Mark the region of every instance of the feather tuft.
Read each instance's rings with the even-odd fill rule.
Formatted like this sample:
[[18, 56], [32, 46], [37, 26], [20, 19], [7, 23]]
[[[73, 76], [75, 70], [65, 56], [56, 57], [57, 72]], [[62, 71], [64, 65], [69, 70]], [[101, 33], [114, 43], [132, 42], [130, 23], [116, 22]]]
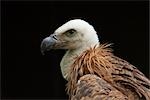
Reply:
[[106, 44], [101, 44], [99, 47], [95, 46], [95, 47], [85, 51], [79, 56], [75, 57], [75, 61], [74, 62], [69, 70], [68, 77], [67, 89], [67, 93], [71, 96], [75, 95], [77, 87], [77, 83], [80, 77], [81, 77], [87, 74], [93, 74], [98, 76], [103, 79], [114, 87], [119, 90], [128, 97], [132, 98], [136, 98], [138, 96], [140, 99], [143, 95], [146, 100], [150, 100], [150, 89], [149, 91], [150, 86], [150, 82], [137, 68], [130, 64], [126, 61], [121, 59], [121, 58], [115, 56], [112, 52], [113, 50], [109, 47], [113, 44], [109, 44], [105, 43]]

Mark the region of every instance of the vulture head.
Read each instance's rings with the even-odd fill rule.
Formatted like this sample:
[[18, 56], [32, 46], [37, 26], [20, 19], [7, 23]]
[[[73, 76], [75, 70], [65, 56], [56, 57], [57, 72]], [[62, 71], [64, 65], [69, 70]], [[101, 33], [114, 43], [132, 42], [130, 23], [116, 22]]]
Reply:
[[98, 38], [96, 32], [93, 27], [94, 26], [92, 26], [88, 23], [83, 20], [79, 19], [74, 19], [76, 20], [71, 20], [64, 24], [54, 31], [55, 32], [48, 37], [44, 39], [41, 45], [41, 50], [44, 54], [44, 50], [45, 51], [52, 49], [64, 49], [71, 50], [76, 49], [84, 47], [82, 46], [90, 47], [98, 43]]
[[89, 48], [93, 47], [99, 44], [98, 36], [97, 35], [95, 30], [92, 25], [91, 25], [87, 22], [83, 20], [79, 19], [75, 19], [67, 22], [54, 31], [54, 33], [44, 39], [41, 44], [41, 52], [44, 53], [44, 51], [47, 51], [51, 49], [63, 49], [67, 50], [67, 51], [62, 60], [60, 65], [61, 67], [62, 73], [65, 79], [66, 79], [67, 75], [67, 71], [68, 67], [72, 64], [74, 60], [72, 59], [76, 56], [80, 55], [81, 53]]

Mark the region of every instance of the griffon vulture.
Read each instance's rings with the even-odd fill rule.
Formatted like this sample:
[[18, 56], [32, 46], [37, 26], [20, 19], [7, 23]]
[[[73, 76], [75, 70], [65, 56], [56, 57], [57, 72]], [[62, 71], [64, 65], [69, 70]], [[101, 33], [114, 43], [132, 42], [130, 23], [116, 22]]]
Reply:
[[69, 21], [61, 26], [57, 29], [55, 30], [54, 34], [52, 34], [44, 39], [41, 44], [41, 52], [47, 51], [51, 49], [67, 49], [67, 51], [63, 57], [61, 62], [60, 64], [63, 77], [68, 81], [67, 86], [67, 91], [69, 96], [71, 100], [150, 100], [150, 80], [141, 72], [134, 66], [126, 61], [116, 56], [112, 53], [112, 49], [110, 48], [110, 44], [102, 44], [100, 43], [96, 32], [92, 25], [85, 21], [80, 19], [75, 19]]

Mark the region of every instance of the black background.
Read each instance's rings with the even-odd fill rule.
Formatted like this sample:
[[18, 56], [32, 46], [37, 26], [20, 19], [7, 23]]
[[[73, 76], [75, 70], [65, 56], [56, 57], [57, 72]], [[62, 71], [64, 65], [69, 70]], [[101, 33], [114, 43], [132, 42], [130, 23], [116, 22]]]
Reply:
[[148, 78], [148, 52], [149, 28], [148, 24], [149, 20], [148, 2], [137, 1], [135, 2], [119, 2], [115, 1], [111, 2], [110, 1], [104, 2], [93, 1], [81, 2], [42, 2], [38, 1], [34, 2], [10, 2], [2, 2], [2, 66], [2, 98], [18, 98], [23, 99], [27, 98], [42, 99], [64, 99], [69, 97], [66, 95], [65, 86], [66, 82], [62, 77], [59, 64], [64, 53], [64, 51], [60, 50], [48, 52], [45, 56], [42, 56], [40, 52], [40, 44], [43, 39], [51, 34], [56, 29], [70, 19], [79, 18], [83, 19], [87, 21], [95, 27], [95, 29], [98, 33], [101, 42], [113, 42], [114, 44], [113, 48], [116, 55], [128, 61], [140, 69]]

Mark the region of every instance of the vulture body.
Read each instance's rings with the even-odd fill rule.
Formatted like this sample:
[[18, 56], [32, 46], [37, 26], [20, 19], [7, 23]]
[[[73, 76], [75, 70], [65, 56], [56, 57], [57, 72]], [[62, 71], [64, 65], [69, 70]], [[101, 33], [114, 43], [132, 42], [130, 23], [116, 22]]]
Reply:
[[110, 47], [111, 44], [100, 44], [99, 41], [98, 37], [95, 30], [94, 29], [90, 24], [84, 21], [79, 19], [69, 21], [60, 27], [51, 35], [43, 40], [41, 44], [41, 49], [42, 53], [45, 51], [52, 49], [66, 49], [68, 50], [64, 56], [60, 64], [63, 77], [68, 81], [67, 86], [67, 93], [68, 93], [71, 100], [150, 100], [150, 79], [146, 78], [144, 74], [137, 69], [137, 68], [126, 61], [116, 56], [112, 53], [112, 49]]

